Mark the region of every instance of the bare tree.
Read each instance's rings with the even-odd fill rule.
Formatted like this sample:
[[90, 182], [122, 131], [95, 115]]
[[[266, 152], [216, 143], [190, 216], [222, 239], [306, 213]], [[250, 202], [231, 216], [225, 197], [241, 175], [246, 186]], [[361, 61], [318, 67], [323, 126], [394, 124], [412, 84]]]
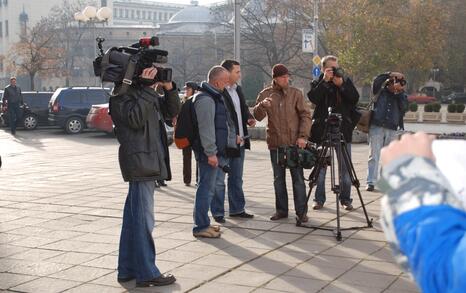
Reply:
[[54, 36], [51, 23], [46, 19], [42, 19], [31, 29], [27, 28], [26, 33], [19, 42], [13, 45], [8, 54], [9, 66], [16, 70], [19, 73], [25, 74], [29, 75], [31, 90], [35, 90], [35, 86], [34, 79], [38, 73], [45, 73], [56, 69], [60, 52], [54, 45]]

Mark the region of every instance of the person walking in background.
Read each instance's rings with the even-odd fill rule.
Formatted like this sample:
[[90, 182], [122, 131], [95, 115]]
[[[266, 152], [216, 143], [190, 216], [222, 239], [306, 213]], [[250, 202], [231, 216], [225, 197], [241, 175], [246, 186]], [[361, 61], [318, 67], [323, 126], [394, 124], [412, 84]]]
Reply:
[[[192, 177], [192, 145], [182, 149], [183, 161], [183, 181], [186, 186], [190, 186]], [[193, 97], [199, 87], [196, 82], [191, 81], [186, 83], [184, 87], [185, 91], [185, 95], [182, 103], [185, 103], [189, 99]], [[196, 163], [196, 185], [198, 181], [198, 173], [197, 160]]]
[[16, 85], [16, 77], [10, 77], [10, 84], [4, 89], [3, 100], [3, 105], [7, 105], [11, 135], [15, 135], [16, 133], [17, 122], [21, 120], [21, 111], [20, 106], [24, 104], [22, 95], [21, 88]]

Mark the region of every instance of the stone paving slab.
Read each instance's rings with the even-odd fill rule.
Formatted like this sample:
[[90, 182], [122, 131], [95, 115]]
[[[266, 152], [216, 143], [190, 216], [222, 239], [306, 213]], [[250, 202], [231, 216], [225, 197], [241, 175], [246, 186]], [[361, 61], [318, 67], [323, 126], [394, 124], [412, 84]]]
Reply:
[[[174, 273], [178, 280], [176, 284], [162, 288], [135, 288], [135, 281], [119, 285], [116, 280], [116, 271], [122, 212], [128, 185], [122, 181], [117, 160], [118, 145], [115, 139], [104, 134], [90, 131], [72, 137], [56, 129], [19, 131], [15, 138], [0, 128], [0, 153], [4, 164], [0, 172], [0, 292], [223, 292], [256, 292], [260, 293], [295, 292], [419, 292], [416, 286], [395, 264], [380, 227], [379, 220], [381, 193], [361, 191], [370, 218], [374, 218], [374, 228], [343, 231], [343, 241], [337, 242], [332, 232], [295, 226], [294, 210], [290, 210], [288, 219], [272, 222], [268, 219], [274, 211], [274, 195], [269, 154], [264, 141], [253, 141], [253, 150], [246, 153], [244, 184], [248, 210], [256, 216], [251, 220], [234, 219], [227, 216], [221, 239], [195, 239], [192, 235], [192, 214], [195, 188], [184, 186], [182, 179], [182, 151], [170, 146], [174, 180], [168, 183], [168, 187], [155, 190], [155, 211], [156, 226], [153, 233], [157, 251], [157, 263], [161, 271]], [[335, 196], [330, 191], [324, 210], [309, 212], [311, 225], [334, 227], [335, 223]], [[353, 144], [353, 160], [358, 177], [363, 182], [366, 175], [368, 146], [363, 144]], [[355, 210], [350, 212], [342, 211], [342, 227], [366, 225], [355, 190], [353, 190]], [[288, 178], [289, 206], [293, 207], [290, 177]], [[327, 181], [327, 191], [331, 188]]]

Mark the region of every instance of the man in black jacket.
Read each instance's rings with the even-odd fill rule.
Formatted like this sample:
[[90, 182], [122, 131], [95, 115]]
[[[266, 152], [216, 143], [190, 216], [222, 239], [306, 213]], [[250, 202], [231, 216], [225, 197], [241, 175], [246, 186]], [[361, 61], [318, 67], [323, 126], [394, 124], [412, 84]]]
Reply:
[[[250, 140], [248, 137], [247, 125], [255, 126], [255, 121], [246, 104], [244, 95], [241, 87], [237, 84], [241, 78], [240, 63], [234, 60], [224, 60], [220, 65], [230, 72], [229, 84], [226, 87], [223, 94], [228, 111], [235, 124], [236, 132], [241, 142], [238, 146], [239, 153], [235, 154], [231, 154], [227, 161], [230, 168], [228, 175], [228, 190], [229, 212], [230, 217], [247, 218], [253, 218], [253, 215], [245, 212], [245, 198], [243, 190], [243, 170], [245, 154], [245, 149], [250, 149]], [[211, 204], [211, 211], [215, 221], [221, 223], [225, 223], [224, 215], [225, 185], [224, 181], [217, 181], [216, 188]]]
[[23, 105], [23, 98], [21, 90], [16, 84], [16, 77], [10, 77], [10, 83], [4, 90], [3, 101], [4, 105], [7, 104], [8, 110], [9, 121], [11, 132], [14, 136], [16, 133], [17, 122], [21, 119], [21, 113], [20, 106]]
[[115, 133], [120, 144], [119, 153], [119, 160], [121, 172], [125, 181], [129, 182], [129, 189], [124, 209], [122, 230], [120, 240], [118, 267], [118, 282], [125, 282], [135, 279], [137, 287], [158, 286], [167, 285], [175, 282], [175, 276], [161, 273], [155, 264], [155, 248], [152, 233], [154, 225], [154, 200], [155, 180], [170, 180], [171, 176], [169, 163], [167, 159], [168, 147], [163, 118], [172, 118], [178, 114], [180, 107], [178, 92], [174, 83], [170, 82], [162, 83], [165, 99], [161, 99], [151, 86], [157, 71], [155, 67], [145, 68], [138, 83], [133, 83], [125, 92], [119, 93], [122, 85], [116, 85], [110, 101], [110, 113], [115, 126]]
[[[329, 55], [322, 58], [322, 68], [323, 72], [318, 80], [314, 80], [311, 84], [311, 89], [308, 95], [309, 100], [316, 106], [313, 116], [313, 124], [311, 130], [311, 141], [320, 144], [324, 141], [324, 133], [329, 106], [333, 113], [340, 113], [342, 117], [341, 131], [346, 142], [348, 152], [351, 154], [351, 149], [352, 133], [358, 118], [356, 111], [356, 106], [359, 99], [359, 95], [350, 78], [339, 74], [340, 70], [337, 57]], [[347, 166], [343, 164], [340, 201], [346, 210], [352, 210], [352, 200], [350, 195], [351, 189], [351, 182]], [[317, 210], [322, 208], [326, 200], [325, 191], [325, 182], [326, 168], [323, 168], [319, 175], [315, 195], [313, 208]]]

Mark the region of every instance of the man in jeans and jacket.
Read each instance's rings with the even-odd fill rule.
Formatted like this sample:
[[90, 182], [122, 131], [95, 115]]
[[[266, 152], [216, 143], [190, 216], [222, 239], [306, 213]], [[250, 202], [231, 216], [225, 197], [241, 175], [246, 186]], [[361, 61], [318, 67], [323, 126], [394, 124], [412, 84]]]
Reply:
[[208, 81], [201, 84], [199, 91], [193, 98], [195, 116], [197, 120], [198, 130], [198, 138], [193, 144], [193, 149], [195, 153], [199, 168], [199, 180], [195, 199], [193, 236], [197, 237], [214, 238], [220, 237], [220, 226], [211, 226], [208, 213], [215, 190], [215, 185], [217, 180], [224, 181], [228, 161], [227, 156], [228, 149], [237, 149], [238, 139], [233, 121], [225, 105], [222, 93], [229, 81], [229, 72], [224, 68], [220, 66], [213, 66], [208, 73]]
[[[289, 73], [287, 68], [282, 64], [275, 64], [272, 69], [272, 74], [273, 80], [272, 85], [266, 88], [262, 91], [258, 95], [254, 109], [254, 116], [256, 120], [261, 121], [267, 116], [268, 121], [267, 126], [267, 142], [270, 153], [274, 179], [275, 199], [276, 213], [270, 218], [272, 221], [288, 217], [288, 195], [286, 185], [286, 167], [279, 164], [277, 158], [278, 148], [284, 146], [296, 145], [301, 148], [306, 147], [311, 127], [311, 121], [310, 108], [305, 102], [302, 92], [294, 87], [289, 86]], [[289, 168], [292, 178], [294, 202], [296, 214], [300, 222], [304, 223], [308, 221], [307, 212], [306, 191], [302, 166], [294, 168]]]
[[[340, 130], [343, 135], [348, 153], [351, 158], [351, 143], [353, 130], [359, 117], [355, 118], [356, 112], [356, 108], [359, 98], [359, 94], [349, 77], [336, 75], [339, 68], [337, 57], [329, 55], [322, 58], [322, 70], [323, 72], [319, 78], [311, 83], [311, 89], [308, 95], [309, 100], [316, 106], [313, 116], [313, 123], [311, 133], [311, 141], [318, 144], [322, 144], [325, 139], [326, 120], [328, 116], [328, 108], [332, 107], [332, 112], [341, 114], [342, 118], [341, 126]], [[341, 185], [340, 202], [346, 210], [353, 210], [351, 195], [351, 179], [349, 173], [349, 167], [342, 163], [342, 180]], [[317, 181], [313, 209], [317, 210], [322, 208], [326, 200], [325, 187], [326, 167], [321, 169]]]
[[9, 122], [10, 126], [11, 132], [14, 136], [16, 133], [16, 129], [18, 121], [20, 120], [22, 116], [20, 106], [23, 105], [23, 98], [21, 90], [16, 84], [16, 77], [10, 77], [10, 84], [4, 89], [3, 102], [4, 107], [6, 102], [8, 109]]
[[403, 129], [403, 117], [408, 104], [407, 96], [403, 89], [406, 83], [403, 73], [393, 72], [388, 72], [386, 81], [381, 84], [373, 83], [373, 92], [375, 99], [371, 124], [368, 135], [370, 151], [369, 155], [367, 183], [366, 191], [374, 191], [374, 186], [378, 178], [379, 161], [381, 149], [385, 146], [387, 146], [396, 138], [398, 129]]
[[[231, 117], [235, 123], [236, 133], [240, 138], [240, 143], [238, 147], [239, 153], [227, 159], [230, 167], [230, 171], [228, 175], [228, 188], [229, 216], [232, 217], [248, 219], [255, 217], [245, 211], [245, 198], [243, 190], [243, 170], [245, 154], [245, 149], [250, 149], [250, 139], [244, 137], [248, 135], [247, 125], [254, 126], [255, 120], [246, 104], [244, 95], [241, 86], [237, 84], [241, 78], [240, 63], [234, 60], [223, 60], [221, 66], [228, 70], [230, 74], [229, 83], [224, 91], [224, 100]], [[211, 205], [211, 212], [216, 222], [221, 223], [225, 223], [224, 215], [225, 185], [224, 181], [217, 180], [216, 188]]]
[[172, 284], [176, 279], [172, 274], [162, 274], [155, 264], [155, 247], [152, 235], [154, 224], [154, 199], [155, 181], [170, 178], [170, 168], [167, 155], [168, 147], [163, 118], [172, 118], [178, 114], [180, 107], [178, 92], [173, 82], [162, 82], [165, 99], [161, 99], [152, 87], [157, 70], [154, 66], [143, 70], [139, 82], [135, 82], [124, 91], [121, 84], [116, 84], [110, 102], [110, 113], [115, 126], [115, 133], [120, 144], [119, 153], [120, 169], [125, 182], [129, 182], [129, 189], [124, 208], [122, 229], [120, 240], [118, 267], [118, 282], [127, 282], [135, 278], [137, 287], [161, 286]]

